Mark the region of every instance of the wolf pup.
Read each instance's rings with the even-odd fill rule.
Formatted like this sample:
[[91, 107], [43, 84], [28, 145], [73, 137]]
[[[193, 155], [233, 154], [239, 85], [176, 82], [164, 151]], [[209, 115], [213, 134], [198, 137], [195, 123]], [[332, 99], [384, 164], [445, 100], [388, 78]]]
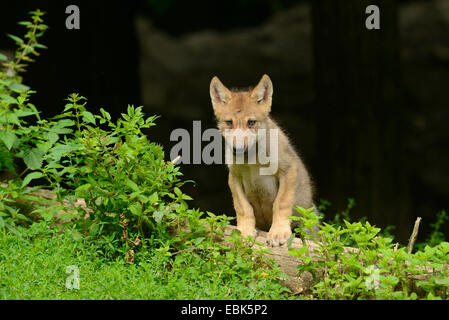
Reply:
[[[303, 163], [290, 143], [287, 137], [269, 115], [271, 110], [273, 90], [271, 79], [267, 75], [263, 75], [256, 87], [249, 91], [230, 90], [215, 76], [210, 82], [210, 93], [213, 109], [218, 122], [218, 128], [225, 138], [226, 146], [231, 153], [234, 160], [240, 155], [245, 155], [244, 161], [228, 161], [229, 175], [228, 182], [232, 195], [237, 218], [237, 227], [243, 237], [250, 236], [256, 237], [257, 233], [256, 228], [268, 231], [268, 243], [273, 246], [280, 246], [287, 242], [292, 233], [290, 215], [297, 214], [295, 207], [300, 206], [307, 208], [313, 207], [312, 188], [309, 175]], [[262, 163], [259, 157], [252, 152], [255, 148], [268, 154], [271, 163]], [[275, 161], [274, 170], [268, 174], [262, 170], [272, 166]]]

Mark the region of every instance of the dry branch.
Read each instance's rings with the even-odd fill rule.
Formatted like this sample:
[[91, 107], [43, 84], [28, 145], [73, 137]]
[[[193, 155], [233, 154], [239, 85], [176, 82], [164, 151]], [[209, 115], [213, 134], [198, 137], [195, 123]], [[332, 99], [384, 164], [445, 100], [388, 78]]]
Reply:
[[420, 217], [418, 217], [415, 222], [413, 230], [407, 247], [407, 252], [410, 254], [412, 252], [414, 244], [416, 240], [418, 233], [420, 223], [422, 218]]

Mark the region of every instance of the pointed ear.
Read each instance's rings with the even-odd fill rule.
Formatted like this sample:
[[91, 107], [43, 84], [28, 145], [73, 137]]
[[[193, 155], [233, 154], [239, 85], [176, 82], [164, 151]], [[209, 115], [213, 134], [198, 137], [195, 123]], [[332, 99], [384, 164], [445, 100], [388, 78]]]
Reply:
[[222, 106], [226, 104], [231, 99], [232, 95], [231, 91], [215, 76], [211, 81], [210, 84], [210, 95], [212, 102], [213, 107], [215, 108], [218, 106]]
[[264, 74], [256, 87], [252, 90], [251, 94], [251, 98], [256, 102], [260, 104], [265, 104], [263, 105], [271, 106], [273, 91], [273, 87], [272, 82], [268, 75]]

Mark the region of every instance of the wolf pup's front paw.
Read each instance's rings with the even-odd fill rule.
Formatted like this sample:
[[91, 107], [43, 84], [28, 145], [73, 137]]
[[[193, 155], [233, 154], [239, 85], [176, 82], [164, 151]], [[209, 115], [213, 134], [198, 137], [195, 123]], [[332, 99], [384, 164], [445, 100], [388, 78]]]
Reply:
[[238, 227], [236, 228], [240, 231], [242, 239], [243, 238], [248, 238], [246, 237], [251, 236], [255, 239], [257, 235], [257, 230], [253, 227]]
[[271, 227], [267, 236], [267, 240], [268, 244], [274, 247], [275, 246], [280, 246], [286, 243], [292, 233], [290, 225], [280, 225], [276, 226]]

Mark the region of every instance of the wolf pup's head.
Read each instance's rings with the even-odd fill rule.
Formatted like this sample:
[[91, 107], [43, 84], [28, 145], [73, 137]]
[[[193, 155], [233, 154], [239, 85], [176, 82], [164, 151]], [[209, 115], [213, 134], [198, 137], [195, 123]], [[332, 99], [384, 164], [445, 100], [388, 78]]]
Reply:
[[255, 88], [248, 91], [230, 91], [216, 76], [211, 80], [210, 87], [210, 94], [215, 115], [218, 121], [218, 127], [220, 131], [225, 138], [227, 144], [231, 144], [230, 146], [234, 153], [244, 153], [255, 145], [257, 141], [257, 130], [263, 127], [266, 122], [267, 117], [271, 110], [273, 87], [271, 80], [268, 75], [264, 74]]

